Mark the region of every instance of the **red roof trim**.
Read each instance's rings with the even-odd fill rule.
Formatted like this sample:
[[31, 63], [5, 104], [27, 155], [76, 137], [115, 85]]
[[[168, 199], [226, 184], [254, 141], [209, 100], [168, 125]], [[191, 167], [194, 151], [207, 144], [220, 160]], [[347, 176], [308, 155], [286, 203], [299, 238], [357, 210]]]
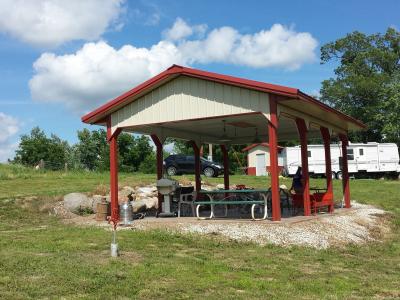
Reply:
[[300, 91], [298, 91], [298, 99], [313, 103], [318, 105], [323, 109], [330, 112], [334, 113], [339, 114], [345, 119], [348, 121], [355, 123], [362, 128], [366, 128], [367, 127], [365, 124], [358, 120], [335, 109], [312, 97]]
[[114, 99], [108, 102], [96, 109], [89, 113], [85, 115], [81, 118], [83, 122], [88, 123], [92, 123], [92, 120], [108, 111], [112, 108], [116, 106], [121, 104], [130, 97], [139, 94], [147, 89], [151, 89], [155, 85], [163, 80], [167, 78], [174, 73], [171, 66], [170, 68], [161, 73], [154, 77], [153, 77], [132, 89], [128, 91]]
[[[248, 146], [241, 150], [243, 151], [241, 152], [245, 152], [250, 150], [258, 146], [269, 147], [269, 143], [265, 143], [267, 142], [263, 143], [256, 143]], [[284, 147], [278, 145], [278, 150], [280, 150], [284, 148]]]
[[141, 84], [110, 101], [82, 117], [83, 122], [92, 124], [96, 123], [112, 112], [113, 108], [125, 105], [134, 97], [143, 93], [150, 91], [156, 86], [162, 83], [172, 79], [180, 75], [183, 75], [208, 80], [251, 89], [302, 100], [310, 102], [319, 106], [325, 110], [336, 114], [341, 118], [347, 121], [354, 123], [362, 128], [366, 127], [363, 123], [332, 108], [304, 93], [297, 89], [283, 86], [277, 85], [251, 80], [225, 75], [189, 68], [176, 65], [172, 65], [171, 67]]

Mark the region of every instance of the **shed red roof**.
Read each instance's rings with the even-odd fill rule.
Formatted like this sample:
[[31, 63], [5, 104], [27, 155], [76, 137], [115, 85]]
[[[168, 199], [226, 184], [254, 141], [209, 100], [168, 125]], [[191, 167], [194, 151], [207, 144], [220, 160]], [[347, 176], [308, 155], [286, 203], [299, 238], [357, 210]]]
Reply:
[[171, 67], [164, 71], [116, 98], [108, 102], [82, 117], [82, 122], [93, 124], [102, 122], [104, 118], [119, 108], [135, 100], [135, 96], [139, 96], [144, 94], [164, 83], [178, 76], [182, 75], [232, 85], [265, 92], [286, 97], [287, 98], [301, 99], [316, 104], [325, 110], [332, 112], [338, 115], [343, 119], [354, 123], [361, 127], [366, 127], [363, 123], [328, 106], [295, 88], [288, 87], [272, 84], [246, 79], [225, 75], [189, 68], [176, 65], [172, 65]]
[[[256, 143], [251, 145], [250, 145], [246, 147], [243, 150], [242, 148], [242, 152], [245, 152], [250, 150], [258, 146], [269, 147], [269, 143]], [[278, 150], [280, 150], [284, 148], [285, 147], [282, 147], [278, 145]]]

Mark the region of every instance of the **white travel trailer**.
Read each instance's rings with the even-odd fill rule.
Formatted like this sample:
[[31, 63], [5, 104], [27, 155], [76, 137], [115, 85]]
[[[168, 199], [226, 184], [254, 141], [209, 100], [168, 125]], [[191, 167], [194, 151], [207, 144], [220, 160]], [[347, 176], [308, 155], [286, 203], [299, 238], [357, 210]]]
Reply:
[[[350, 174], [361, 175], [391, 173], [400, 173], [399, 154], [397, 145], [393, 143], [380, 143], [370, 142], [368, 143], [349, 143], [347, 156], [348, 160], [348, 170]], [[308, 157], [309, 171], [310, 175], [315, 174], [325, 175], [325, 157], [323, 145], [308, 145]], [[301, 158], [300, 145], [293, 147], [287, 147], [283, 150], [284, 170], [284, 175], [294, 175], [301, 164]], [[341, 179], [342, 175], [339, 163], [339, 159], [342, 155], [341, 144], [331, 144], [332, 177]]]

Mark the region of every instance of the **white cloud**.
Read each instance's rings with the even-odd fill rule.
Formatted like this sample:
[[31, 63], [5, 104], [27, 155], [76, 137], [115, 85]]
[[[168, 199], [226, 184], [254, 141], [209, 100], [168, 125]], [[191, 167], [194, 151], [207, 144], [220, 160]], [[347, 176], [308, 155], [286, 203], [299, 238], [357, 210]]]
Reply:
[[54, 47], [72, 40], [94, 40], [99, 38], [103, 32], [113, 25], [120, 28], [122, 23], [118, 23], [118, 18], [124, 9], [124, 0], [57, 0], [37, 0], [33, 1], [21, 0], [2, 0], [0, 3], [0, 31], [8, 34], [22, 41], [35, 46], [42, 47]]
[[202, 37], [198, 37], [206, 30], [205, 25], [190, 26], [184, 21], [178, 18], [171, 29], [164, 31], [164, 39], [149, 48], [139, 48], [132, 45], [126, 45], [117, 50], [103, 41], [95, 43], [88, 43], [75, 53], [67, 55], [56, 55], [52, 53], [44, 53], [34, 64], [35, 73], [29, 83], [33, 100], [49, 102], [62, 102], [74, 111], [79, 112], [87, 111], [112, 98], [165, 69], [173, 64], [189, 65], [194, 64], [221, 63], [238, 65], [257, 68], [277, 67], [290, 70], [299, 69], [303, 64], [315, 61], [315, 50], [318, 43], [309, 33], [299, 33], [280, 24], [273, 25], [270, 29], [251, 34], [242, 35], [235, 29], [231, 27], [224, 27], [213, 29]]
[[0, 111], [0, 162], [3, 162], [10, 158], [14, 157], [14, 152], [18, 145], [17, 143], [12, 143], [10, 138], [14, 137], [19, 130], [21, 125], [18, 119], [15, 118]]
[[77, 112], [81, 112], [94, 107], [143, 81], [165, 69], [174, 63], [183, 63], [178, 50], [173, 44], [162, 41], [150, 48], [137, 48], [130, 45], [126, 45], [119, 49], [114, 48], [103, 41], [95, 43], [86, 43], [76, 54], [57, 56], [51, 53], [44, 53], [34, 64], [35, 75], [29, 82], [31, 93], [34, 100], [49, 102], [62, 102], [68, 107]]
[[9, 115], [7, 115], [2, 112], [0, 112], [0, 143], [4, 143], [5, 142], [11, 137], [17, 133], [19, 129], [19, 121], [15, 118]]
[[172, 27], [166, 30], [165, 30], [163, 34], [166, 39], [172, 41], [178, 41], [188, 37], [194, 34], [195, 33], [200, 35], [204, 34], [207, 28], [208, 27], [204, 24], [197, 25], [193, 26], [189, 26], [183, 19], [179, 18], [178, 17]]
[[279, 24], [274, 24], [269, 30], [265, 30], [252, 34], [241, 35], [238, 31], [231, 27], [222, 27], [211, 31], [205, 39], [190, 41], [185, 41], [178, 46], [185, 57], [187, 57], [189, 62], [211, 63], [216, 62], [229, 63], [257, 68], [278, 67], [294, 70], [299, 68], [304, 64], [315, 60], [315, 52], [318, 42], [308, 33], [298, 33], [291, 29]]

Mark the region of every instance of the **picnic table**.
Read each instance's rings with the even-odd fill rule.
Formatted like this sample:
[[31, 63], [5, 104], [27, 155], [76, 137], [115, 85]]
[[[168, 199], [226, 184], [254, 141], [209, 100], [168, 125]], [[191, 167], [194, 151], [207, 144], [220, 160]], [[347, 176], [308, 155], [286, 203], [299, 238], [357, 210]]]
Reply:
[[[223, 189], [219, 189], [215, 190], [200, 190], [197, 194], [207, 196], [209, 200], [197, 200], [193, 202], [196, 207], [196, 217], [199, 219], [211, 219], [215, 217], [215, 212], [214, 207], [217, 205], [224, 205], [225, 209], [225, 218], [227, 215], [228, 209], [228, 205], [251, 205], [251, 214], [253, 220], [265, 220], [268, 216], [268, 200], [267, 194], [271, 191], [268, 189], [231, 189], [227, 190]], [[207, 206], [209, 205], [211, 209], [210, 217], [200, 217], [199, 211], [201, 206]], [[260, 208], [264, 206], [264, 212], [262, 218], [256, 218], [255, 215], [256, 208]]]

